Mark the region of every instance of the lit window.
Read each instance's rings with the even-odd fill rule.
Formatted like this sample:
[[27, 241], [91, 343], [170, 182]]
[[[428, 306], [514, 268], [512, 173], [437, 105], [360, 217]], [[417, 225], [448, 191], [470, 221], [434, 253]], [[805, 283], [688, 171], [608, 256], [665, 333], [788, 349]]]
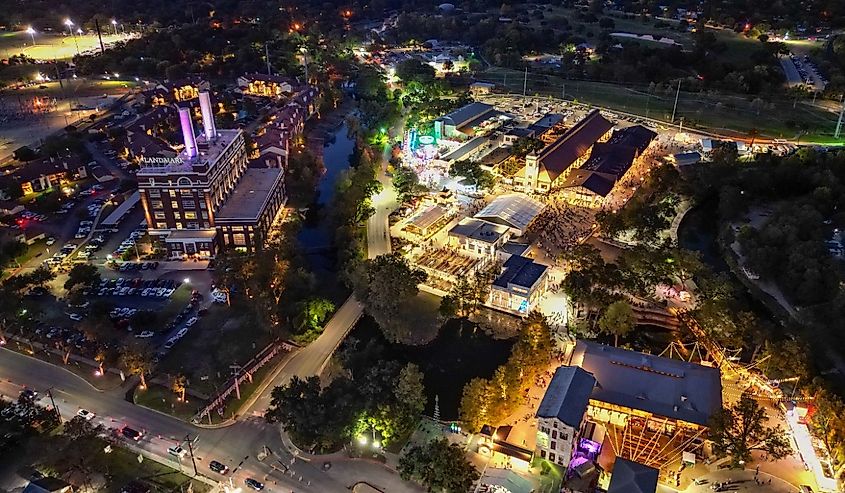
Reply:
[[165, 215], [164, 212], [160, 212], [158, 211], [154, 213], [155, 220], [156, 219], [165, 219]]
[[190, 211], [188, 211], [184, 213], [184, 218], [189, 220], [198, 218], [197, 217], [196, 212]]
[[246, 245], [246, 236], [242, 233], [235, 233], [237, 234], [233, 234], [233, 244], [237, 246], [241, 246]]
[[151, 205], [153, 209], [159, 209], [163, 208], [163, 204], [162, 201], [158, 200], [154, 200]]

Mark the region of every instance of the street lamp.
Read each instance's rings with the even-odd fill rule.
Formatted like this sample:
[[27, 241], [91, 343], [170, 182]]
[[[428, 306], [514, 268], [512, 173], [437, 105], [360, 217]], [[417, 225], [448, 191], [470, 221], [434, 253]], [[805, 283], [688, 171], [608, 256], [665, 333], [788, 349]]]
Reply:
[[185, 284], [189, 284], [190, 282], [190, 278], [187, 277], [183, 279], [183, 283]]
[[115, 36], [117, 36], [117, 22], [114, 18], [113, 20], [112, 18], [111, 23], [113, 26]]
[[30, 26], [26, 29], [26, 33], [30, 35], [32, 39], [32, 43], [34, 47], [35, 44], [35, 40], [34, 36], [36, 32], [34, 28], [31, 26]]

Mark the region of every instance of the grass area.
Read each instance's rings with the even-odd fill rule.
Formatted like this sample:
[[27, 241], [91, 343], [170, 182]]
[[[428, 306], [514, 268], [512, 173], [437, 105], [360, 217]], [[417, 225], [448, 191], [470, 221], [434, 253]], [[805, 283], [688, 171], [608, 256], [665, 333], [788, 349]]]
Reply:
[[182, 283], [173, 293], [170, 298], [168, 303], [160, 310], [158, 312], [162, 325], [165, 325], [174, 319], [177, 314], [186, 307], [189, 301], [190, 301], [192, 289], [189, 284]]
[[[793, 141], [799, 136], [798, 125], [805, 125], [809, 132], [801, 137], [801, 142], [831, 143], [836, 142], [833, 135], [838, 117], [836, 113], [813, 106], [805, 102], [789, 100], [762, 101], [751, 97], [737, 95], [690, 93], [682, 90], [678, 102], [676, 122], [683, 118], [685, 127], [692, 127], [740, 137], [747, 137], [749, 131], [756, 129], [762, 136]], [[646, 87], [638, 88], [614, 84], [587, 81], [567, 80], [559, 77], [533, 74], [528, 77], [528, 93], [532, 95], [543, 95], [559, 98], [565, 89], [566, 99], [670, 122], [675, 94], [673, 90], [667, 93], [649, 94]], [[495, 67], [484, 72], [483, 78], [501, 85], [506, 82], [509, 90], [515, 93], [522, 93], [523, 73], [515, 70]]]
[[[92, 485], [100, 486], [96, 490], [108, 493], [118, 493], [129, 483], [135, 481], [149, 485], [155, 491], [184, 491], [191, 482], [193, 492], [202, 493], [210, 491], [210, 487], [204, 483], [192, 480], [187, 476], [169, 467], [148, 459], [139, 463], [135, 452], [113, 445], [109, 454], [104, 451], [109, 442], [100, 438], [81, 438], [73, 441], [61, 435], [43, 435], [34, 437], [25, 444], [20, 456], [27, 465], [32, 464], [43, 473], [59, 477], [66, 477], [75, 482], [91, 481]], [[86, 477], [80, 471], [91, 471], [91, 477]]]
[[[78, 53], [100, 48], [99, 36], [92, 34], [77, 35], [74, 37], [58, 34], [49, 35], [41, 33], [35, 33], [35, 46], [31, 36], [24, 31], [19, 31], [10, 33], [4, 33], [0, 38], [0, 58], [5, 58], [22, 53], [37, 60], [65, 60], [70, 59]], [[103, 33], [102, 38], [103, 43], [108, 45], [117, 41], [127, 40], [126, 36]]]
[[225, 382], [232, 375], [230, 365], [247, 363], [253, 356], [270, 342], [271, 337], [265, 328], [252, 320], [252, 316], [244, 313], [243, 308], [235, 304], [231, 307], [214, 304], [209, 310], [161, 362], [156, 369], [159, 374], [173, 374], [182, 373], [189, 379], [191, 387], [197, 391], [211, 396], [217, 387]]
[[134, 395], [134, 399], [136, 404], [166, 413], [187, 421], [191, 419], [206, 403], [202, 400], [187, 396], [187, 402], [182, 402], [173, 391], [160, 385], [151, 384], [145, 389], [137, 388]]

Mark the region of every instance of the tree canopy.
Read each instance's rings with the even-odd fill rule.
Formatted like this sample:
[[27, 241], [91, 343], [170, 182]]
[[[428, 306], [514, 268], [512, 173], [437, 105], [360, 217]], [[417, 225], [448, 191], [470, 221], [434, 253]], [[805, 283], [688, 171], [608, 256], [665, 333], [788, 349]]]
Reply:
[[469, 491], [473, 483], [479, 479], [480, 475], [473, 465], [466, 459], [463, 448], [456, 444], [450, 444], [444, 437], [421, 446], [414, 446], [399, 459], [398, 469], [403, 479], [419, 481], [430, 492], [463, 493]]
[[787, 456], [791, 451], [791, 446], [786, 437], [786, 433], [778, 426], [773, 428], [765, 426], [768, 418], [765, 408], [761, 407], [752, 397], [744, 395], [737, 403], [730, 407], [721, 410], [711, 418], [709, 437], [713, 444], [714, 453], [720, 457], [730, 457], [732, 466], [739, 467], [744, 463], [748, 463], [752, 460], [751, 452], [755, 450], [765, 451], [769, 460], [775, 461]]

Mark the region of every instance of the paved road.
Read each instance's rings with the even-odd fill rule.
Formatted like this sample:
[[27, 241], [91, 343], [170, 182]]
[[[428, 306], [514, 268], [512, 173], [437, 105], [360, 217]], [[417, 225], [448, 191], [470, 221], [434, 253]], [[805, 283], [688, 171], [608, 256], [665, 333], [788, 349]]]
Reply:
[[[242, 486], [245, 477], [252, 477], [266, 483], [268, 492], [345, 492], [353, 483], [372, 477], [378, 477], [386, 491], [420, 491], [398, 480], [398, 476], [388, 473], [383, 466], [367, 462], [332, 459], [346, 466], [324, 472], [322, 461], [305, 462], [300, 460], [291, 465], [292, 456], [283, 446], [277, 427], [266, 424], [260, 417], [249, 417], [229, 427], [211, 430], [199, 428], [169, 416], [127, 402], [123, 396], [125, 389], [101, 393], [79, 377], [63, 369], [5, 349], [0, 349], [0, 394], [15, 399], [23, 386], [34, 388], [44, 395], [47, 388], [51, 388], [58, 407], [64, 418], [72, 417], [81, 407], [97, 414], [95, 421], [113, 429], [128, 426], [146, 433], [137, 446], [153, 455], [160, 461], [178, 466], [167, 453], [167, 448], [189, 436], [196, 439], [194, 450], [199, 472], [214, 480], [227, 480], [208, 469], [207, 463], [214, 458], [234, 468], [244, 457], [248, 457], [233, 479], [235, 485]], [[276, 455], [259, 462], [256, 457], [262, 450], [265, 445]], [[184, 459], [182, 469], [191, 475], [190, 459]], [[294, 478], [281, 472], [287, 466], [295, 471]]]

